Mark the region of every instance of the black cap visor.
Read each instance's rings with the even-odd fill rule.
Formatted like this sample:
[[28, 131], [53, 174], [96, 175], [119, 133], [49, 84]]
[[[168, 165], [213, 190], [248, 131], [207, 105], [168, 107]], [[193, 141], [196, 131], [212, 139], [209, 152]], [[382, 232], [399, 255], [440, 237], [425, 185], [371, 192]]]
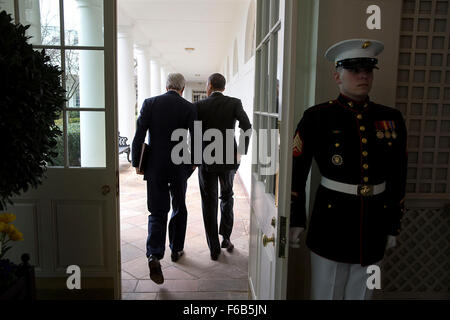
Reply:
[[345, 69], [351, 70], [360, 69], [365, 69], [370, 70], [375, 69], [379, 69], [377, 66], [378, 60], [374, 58], [353, 58], [351, 59], [346, 59], [336, 62], [336, 68], [341, 67]]

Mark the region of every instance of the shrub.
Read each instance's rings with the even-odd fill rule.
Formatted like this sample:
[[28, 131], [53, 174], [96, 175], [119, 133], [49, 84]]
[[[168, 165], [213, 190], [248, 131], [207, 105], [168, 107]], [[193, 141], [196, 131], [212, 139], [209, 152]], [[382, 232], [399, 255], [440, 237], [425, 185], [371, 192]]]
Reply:
[[49, 64], [50, 59], [43, 51], [35, 51], [27, 41], [26, 30], [29, 26], [18, 25], [13, 24], [11, 17], [3, 10], [0, 14], [0, 134], [2, 141], [2, 153], [0, 169], [0, 210], [5, 209], [7, 203], [12, 204], [12, 197], [28, 190], [30, 186], [36, 188], [43, 181], [47, 163], [53, 163], [52, 159], [58, 155], [55, 151], [57, 139], [62, 133], [55, 122], [61, 114], [65, 101], [65, 92], [61, 85], [62, 72], [56, 67]]

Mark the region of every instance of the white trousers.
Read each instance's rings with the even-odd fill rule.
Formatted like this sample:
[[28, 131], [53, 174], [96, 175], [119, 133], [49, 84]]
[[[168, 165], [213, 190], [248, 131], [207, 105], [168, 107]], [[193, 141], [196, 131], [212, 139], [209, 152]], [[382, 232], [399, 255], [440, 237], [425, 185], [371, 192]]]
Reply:
[[367, 278], [371, 275], [367, 273], [367, 267], [363, 267], [359, 264], [355, 264], [341, 263], [327, 259], [311, 252], [311, 299], [316, 300], [366, 300], [371, 298], [373, 291], [367, 288]]

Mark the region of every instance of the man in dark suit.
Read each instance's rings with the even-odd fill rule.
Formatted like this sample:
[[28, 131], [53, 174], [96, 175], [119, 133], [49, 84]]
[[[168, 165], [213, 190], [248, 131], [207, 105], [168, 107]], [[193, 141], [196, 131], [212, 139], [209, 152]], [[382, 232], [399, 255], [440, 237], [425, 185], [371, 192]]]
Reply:
[[[199, 180], [202, 202], [203, 217], [207, 240], [212, 260], [217, 260], [222, 248], [226, 248], [229, 253], [234, 247], [230, 240], [233, 224], [233, 183], [235, 174], [239, 166], [241, 154], [247, 153], [250, 136], [247, 131], [252, 127], [239, 99], [226, 96], [222, 93], [225, 89], [226, 80], [221, 74], [215, 73], [210, 76], [207, 83], [207, 92], [208, 98], [196, 103], [198, 118], [202, 123], [202, 134], [209, 130], [214, 130], [222, 136], [223, 148], [218, 148], [212, 152], [212, 159], [208, 160], [208, 155], [203, 154], [203, 161], [199, 171]], [[245, 138], [240, 140], [245, 140], [245, 149], [240, 142], [239, 151], [234, 136], [235, 122], [239, 120], [239, 127], [246, 132]], [[221, 214], [220, 226], [218, 230], [217, 218], [218, 196], [218, 180], [220, 184]], [[231, 144], [226, 142], [227, 136], [230, 140], [230, 131], [233, 141], [232, 147], [227, 149]], [[214, 140], [210, 142], [203, 142], [203, 151], [211, 144]], [[218, 233], [222, 235], [223, 240], [220, 245]], [[245, 136], [241, 134], [241, 138]]]
[[[150, 98], [144, 101], [137, 123], [137, 127], [132, 146], [132, 164], [136, 169], [137, 174], [143, 174], [147, 184], [147, 203], [150, 214], [148, 222], [147, 257], [149, 262], [150, 278], [158, 284], [164, 283], [164, 279], [159, 260], [164, 257], [167, 221], [167, 217], [170, 207], [170, 197], [172, 201], [173, 210], [169, 224], [169, 239], [172, 261], [176, 262], [183, 253], [187, 219], [187, 211], [185, 201], [185, 197], [187, 185], [187, 179], [193, 168], [191, 164], [175, 164], [171, 157], [172, 149], [180, 142], [172, 140], [172, 133], [178, 129], [193, 131], [193, 124], [196, 117], [196, 112], [193, 105], [181, 97], [185, 87], [185, 80], [182, 74], [176, 73], [168, 74], [165, 94]], [[147, 131], [149, 135], [149, 151], [145, 166], [144, 173], [138, 170], [141, 150]]]

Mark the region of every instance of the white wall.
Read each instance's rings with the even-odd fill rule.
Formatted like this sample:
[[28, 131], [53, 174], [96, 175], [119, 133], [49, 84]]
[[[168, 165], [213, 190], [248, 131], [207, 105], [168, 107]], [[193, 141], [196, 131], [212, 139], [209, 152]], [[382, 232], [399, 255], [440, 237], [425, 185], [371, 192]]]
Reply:
[[[254, 56], [246, 63], [244, 62], [245, 54], [245, 43], [248, 9], [252, 0], [248, 0], [243, 3], [240, 10], [238, 11], [239, 17], [236, 24], [234, 35], [229, 41], [228, 50], [222, 60], [223, 62], [220, 70], [226, 78], [229, 73], [231, 78], [227, 79], [227, 84], [224, 94], [238, 98], [242, 101], [243, 106], [253, 126], [253, 108], [254, 86], [255, 60]], [[251, 163], [252, 141], [250, 141], [249, 149], [247, 155], [242, 157], [241, 161], [241, 165], [238, 172], [249, 195], [251, 194]], [[234, 45], [236, 38], [238, 49], [238, 73], [233, 76], [233, 67]], [[227, 59], [229, 59], [229, 65], [231, 70], [227, 73]]]
[[186, 82], [185, 91], [184, 89], [183, 97], [187, 100], [191, 102], [192, 102], [192, 92], [195, 91], [205, 91], [206, 89], [206, 81], [202, 81], [204, 82]]

